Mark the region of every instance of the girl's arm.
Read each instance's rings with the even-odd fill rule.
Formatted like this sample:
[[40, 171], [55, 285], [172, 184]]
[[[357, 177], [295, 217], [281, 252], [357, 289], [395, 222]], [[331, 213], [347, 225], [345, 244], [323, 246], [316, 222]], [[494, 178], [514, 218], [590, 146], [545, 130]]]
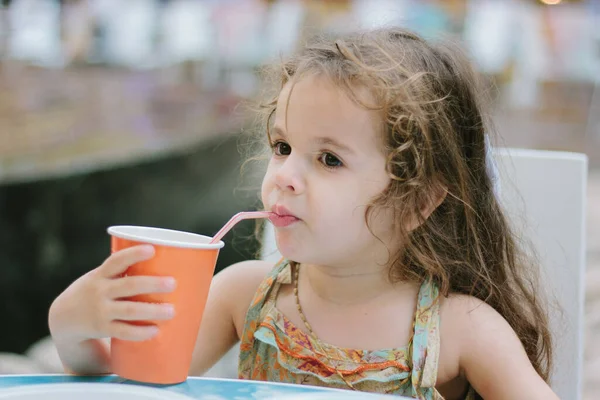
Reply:
[[214, 278], [210, 288], [209, 295], [195, 347], [190, 373], [192, 375], [202, 375], [208, 370], [228, 351], [238, 342], [243, 331], [246, 313], [255, 294], [260, 284], [267, 274], [273, 267], [272, 263], [261, 261], [246, 261], [232, 265], [218, 273]]
[[457, 346], [460, 370], [466, 377], [471, 386], [485, 399], [559, 399], [542, 378], [538, 375], [530, 361], [517, 335], [505, 319], [490, 306], [476, 298], [462, 295], [448, 297], [444, 309], [445, 315], [452, 316], [443, 323], [451, 326], [444, 329], [452, 335], [452, 343]]

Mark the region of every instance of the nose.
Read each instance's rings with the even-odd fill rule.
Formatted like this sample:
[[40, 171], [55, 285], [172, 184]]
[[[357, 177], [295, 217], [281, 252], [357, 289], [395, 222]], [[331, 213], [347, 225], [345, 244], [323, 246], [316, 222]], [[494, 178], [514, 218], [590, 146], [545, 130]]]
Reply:
[[281, 191], [294, 193], [295, 194], [301, 194], [305, 189], [305, 177], [304, 179], [305, 172], [302, 167], [301, 162], [291, 155], [286, 158], [286, 160], [279, 167], [275, 174], [275, 183]]

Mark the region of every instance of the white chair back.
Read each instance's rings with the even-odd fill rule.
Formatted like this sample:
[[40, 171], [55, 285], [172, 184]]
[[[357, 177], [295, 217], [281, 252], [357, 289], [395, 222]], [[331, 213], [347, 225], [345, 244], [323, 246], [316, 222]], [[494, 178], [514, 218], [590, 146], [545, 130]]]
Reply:
[[500, 176], [500, 200], [514, 228], [532, 243], [537, 252], [542, 269], [542, 278], [550, 295], [556, 299], [562, 310], [551, 310], [551, 330], [555, 339], [552, 387], [560, 398], [581, 399], [582, 393], [583, 344], [586, 255], [586, 229], [585, 222], [587, 175], [587, 157], [582, 154], [561, 152], [517, 149], [496, 149], [494, 153]]

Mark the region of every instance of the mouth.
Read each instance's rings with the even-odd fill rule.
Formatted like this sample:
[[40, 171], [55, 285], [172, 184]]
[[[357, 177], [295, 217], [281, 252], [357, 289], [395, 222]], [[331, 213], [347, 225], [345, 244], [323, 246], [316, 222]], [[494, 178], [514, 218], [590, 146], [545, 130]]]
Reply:
[[287, 209], [283, 206], [275, 205], [271, 210], [273, 214], [269, 218], [275, 227], [286, 227], [291, 225], [301, 220], [294, 215]]

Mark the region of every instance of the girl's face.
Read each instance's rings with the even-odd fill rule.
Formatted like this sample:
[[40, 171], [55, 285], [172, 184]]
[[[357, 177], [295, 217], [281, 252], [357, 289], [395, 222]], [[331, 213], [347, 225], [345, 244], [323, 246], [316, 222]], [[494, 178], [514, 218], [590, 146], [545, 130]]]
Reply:
[[[369, 224], [373, 233], [368, 229], [365, 219], [367, 205], [388, 187], [390, 180], [386, 172], [386, 163], [378, 132], [378, 115], [352, 102], [347, 95], [323, 77], [314, 76], [301, 79], [294, 84], [288, 83], [280, 93], [271, 136], [273, 152], [262, 186], [262, 199], [266, 209], [279, 214], [272, 221], [275, 226], [278, 248], [285, 258], [301, 263], [334, 266], [354, 265], [363, 267], [388, 261], [388, 249], [395, 251], [399, 245], [394, 243], [393, 230], [394, 223], [391, 213], [380, 210], [374, 212]], [[358, 92], [364, 102], [370, 100], [366, 91]]]

